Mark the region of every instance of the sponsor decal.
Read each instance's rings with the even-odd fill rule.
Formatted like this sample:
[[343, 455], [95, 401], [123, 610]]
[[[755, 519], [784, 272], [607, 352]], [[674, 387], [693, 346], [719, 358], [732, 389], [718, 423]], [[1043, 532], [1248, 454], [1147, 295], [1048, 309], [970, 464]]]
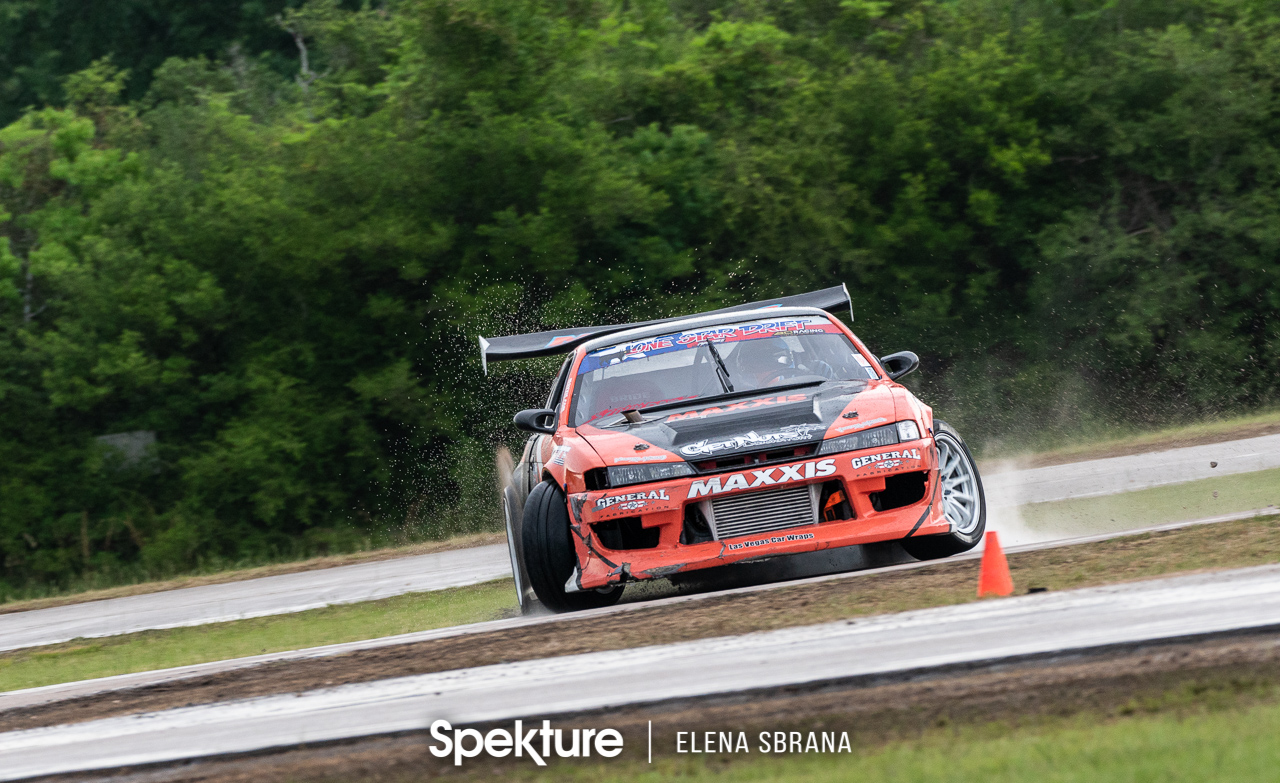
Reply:
[[652, 400], [645, 393], [637, 391], [629, 392], [619, 392], [610, 394], [606, 400], [609, 407], [593, 413], [592, 420], [607, 415], [615, 415], [625, 410], [633, 410], [653, 405], [678, 401], [678, 398], [666, 400]]
[[553, 447], [549, 461], [550, 464], [559, 465], [563, 466], [565, 463], [565, 458], [570, 449], [569, 445], [559, 445]]
[[733, 490], [754, 488], [771, 485], [788, 483], [832, 475], [836, 472], [835, 459], [824, 459], [792, 465], [781, 466], [732, 474], [726, 477], [720, 476], [703, 481], [694, 481], [690, 486], [687, 497], [691, 499], [708, 495], [714, 495]]
[[552, 338], [544, 348], [550, 348], [560, 346], [591, 334], [590, 332], [586, 333], [568, 335], [564, 335]]
[[597, 500], [594, 506], [595, 510], [600, 511], [622, 503], [622, 508], [629, 510], [646, 506], [651, 500], [670, 500], [666, 489], [643, 492], [639, 492], [603, 497]]
[[814, 539], [814, 533], [793, 533], [789, 534], [772, 536], [768, 538], [736, 543], [727, 545], [726, 549], [729, 551], [735, 551], [773, 544], [780, 543]]
[[739, 327], [733, 326], [722, 326], [698, 330], [681, 334], [675, 339], [680, 345], [685, 346], [697, 345], [709, 341], [721, 341], [739, 335]]
[[641, 343], [631, 344], [626, 347], [626, 352], [623, 357], [624, 360], [644, 357], [649, 353], [671, 348], [674, 345], [669, 337], [665, 337]]
[[879, 462], [882, 469], [889, 469], [902, 465], [904, 460], [909, 459], [919, 460], [921, 457], [919, 449], [908, 449], [900, 451], [883, 452], [862, 457], [854, 457], [850, 466], [856, 469]]
[[619, 457], [614, 459], [614, 464], [623, 463], [637, 463], [660, 462], [667, 460], [665, 455], [651, 455], [647, 456], [641, 456]]
[[778, 431], [761, 435], [754, 431], [728, 439], [717, 441], [702, 440], [679, 448], [679, 452], [686, 457], [711, 456], [720, 451], [759, 447], [808, 439], [813, 431], [823, 429], [822, 425], [813, 424], [787, 425]]
[[[578, 365], [578, 375], [628, 361], [696, 347], [710, 341], [719, 343], [755, 339], [788, 334], [843, 334], [840, 328], [823, 316], [802, 316], [782, 319], [766, 319], [745, 323], [710, 327], [649, 338], [639, 341], [610, 346], [591, 352]], [[564, 343], [576, 338], [576, 336], [555, 338]]]
[[432, 743], [427, 747], [433, 755], [439, 758], [453, 757], [455, 766], [462, 766], [463, 759], [477, 757], [483, 752], [492, 757], [527, 757], [538, 766], [546, 766], [546, 759], [553, 755], [563, 758], [582, 758], [594, 755], [607, 758], [617, 757], [622, 751], [624, 743], [621, 733], [614, 729], [552, 729], [549, 720], [543, 720], [541, 729], [531, 728], [525, 733], [523, 720], [515, 720], [512, 730], [495, 728], [484, 734], [473, 728], [454, 729], [449, 721], [441, 719], [433, 722], [430, 727]]
[[701, 419], [711, 416], [742, 411], [778, 404], [802, 402], [809, 398], [806, 394], [793, 394], [782, 396], [761, 398], [732, 403], [724, 406], [716, 406], [700, 410], [672, 414], [667, 417], [665, 422], [693, 419]]
[[883, 416], [878, 418], [871, 419], [854, 423], [843, 427], [836, 428], [833, 432], [842, 433], [864, 429], [868, 427], [887, 422], [889, 420]]
[[781, 334], [812, 333], [822, 333], [829, 330], [822, 328], [824, 319], [796, 318], [738, 325], [715, 327], [688, 332], [677, 336], [676, 341], [682, 345], [695, 345], [709, 341], [719, 341], [735, 338], [744, 339]]

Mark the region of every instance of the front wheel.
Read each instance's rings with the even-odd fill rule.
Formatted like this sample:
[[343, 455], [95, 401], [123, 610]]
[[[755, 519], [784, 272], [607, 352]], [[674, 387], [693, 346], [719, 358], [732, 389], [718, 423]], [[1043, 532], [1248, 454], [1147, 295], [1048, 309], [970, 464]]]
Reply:
[[934, 438], [937, 450], [941, 501], [944, 515], [952, 527], [949, 533], [903, 539], [900, 543], [908, 553], [919, 560], [928, 560], [946, 557], [972, 549], [982, 539], [986, 523], [986, 506], [983, 486], [972, 454], [957, 431], [944, 422], [935, 419]]
[[529, 614], [532, 602], [528, 589], [528, 581], [522, 551], [522, 510], [515, 488], [508, 485], [503, 491], [503, 507], [507, 541], [516, 591], [522, 614]]
[[550, 610], [557, 613], [609, 606], [620, 600], [623, 590], [620, 585], [605, 592], [590, 590], [570, 593], [566, 591], [566, 585], [578, 562], [571, 537], [566, 496], [554, 482], [544, 481], [531, 492], [525, 504], [522, 529], [523, 558], [528, 581], [539, 601]]

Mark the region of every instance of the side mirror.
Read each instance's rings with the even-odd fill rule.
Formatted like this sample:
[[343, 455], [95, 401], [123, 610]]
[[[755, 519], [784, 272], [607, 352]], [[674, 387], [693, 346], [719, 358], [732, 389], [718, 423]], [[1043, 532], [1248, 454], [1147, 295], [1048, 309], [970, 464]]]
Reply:
[[919, 368], [920, 359], [915, 353], [908, 351], [903, 351], [879, 358], [890, 379], [895, 381], [909, 374]]
[[547, 434], [553, 434], [556, 430], [555, 418], [556, 412], [550, 409], [528, 409], [516, 414], [513, 421], [516, 427], [523, 431]]

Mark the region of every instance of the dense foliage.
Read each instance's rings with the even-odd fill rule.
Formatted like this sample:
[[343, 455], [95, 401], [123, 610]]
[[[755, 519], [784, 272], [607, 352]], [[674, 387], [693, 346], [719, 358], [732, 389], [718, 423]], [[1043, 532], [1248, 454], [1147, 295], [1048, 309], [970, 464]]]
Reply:
[[[292, 36], [279, 22], [282, 12], [302, 4], [303, 0], [247, 0], [239, 3], [222, 0], [0, 0], [0, 125], [14, 121], [28, 106], [62, 102], [64, 77], [83, 69], [105, 56], [127, 64], [132, 76], [126, 87], [128, 97], [138, 99], [149, 89], [151, 72], [170, 57], [223, 57], [228, 65], [244, 69], [248, 60], [286, 74], [296, 70], [298, 51]], [[358, 0], [347, 0], [342, 4], [359, 8]]]
[[[1273, 402], [1280, 382], [1280, 112], [1280, 5], [1250, 0], [397, 0], [357, 8], [336, 3], [104, 3], [121, 11], [100, 38], [62, 21], [74, 3], [29, 0], [0, 5], [0, 84], [15, 118], [0, 135], [0, 587], [59, 582], [88, 573], [160, 573], [208, 562], [349, 545], [355, 536], [440, 533], [491, 515], [489, 455], [516, 406], [539, 400], [548, 366], [500, 366], [487, 381], [480, 375], [474, 336], [691, 309], [848, 282], [860, 332], [878, 350], [916, 349], [926, 360], [920, 380], [939, 409], [979, 440], [1075, 426], [1089, 417], [1159, 418]], [[186, 34], [152, 35], [136, 19], [146, 15]]]

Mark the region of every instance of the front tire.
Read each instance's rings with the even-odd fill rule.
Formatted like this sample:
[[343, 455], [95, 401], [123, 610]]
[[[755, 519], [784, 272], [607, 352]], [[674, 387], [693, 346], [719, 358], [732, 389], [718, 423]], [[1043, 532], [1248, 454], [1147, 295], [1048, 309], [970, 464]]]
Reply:
[[507, 541], [518, 600], [522, 614], [530, 613], [533, 601], [528, 588], [528, 577], [524, 566], [522, 534], [522, 509], [515, 487], [507, 486], [503, 492], [503, 507]]
[[934, 437], [937, 450], [941, 500], [944, 514], [951, 526], [949, 533], [903, 539], [901, 543], [906, 552], [919, 560], [939, 559], [970, 550], [980, 541], [985, 531], [987, 511], [983, 486], [971, 452], [957, 431], [945, 422], [934, 420]]
[[533, 489], [526, 501], [522, 527], [523, 558], [528, 581], [539, 601], [550, 610], [558, 613], [611, 606], [620, 599], [624, 588], [619, 586], [605, 592], [590, 590], [572, 593], [566, 592], [565, 586], [578, 563], [571, 536], [566, 496], [554, 482], [544, 481]]

